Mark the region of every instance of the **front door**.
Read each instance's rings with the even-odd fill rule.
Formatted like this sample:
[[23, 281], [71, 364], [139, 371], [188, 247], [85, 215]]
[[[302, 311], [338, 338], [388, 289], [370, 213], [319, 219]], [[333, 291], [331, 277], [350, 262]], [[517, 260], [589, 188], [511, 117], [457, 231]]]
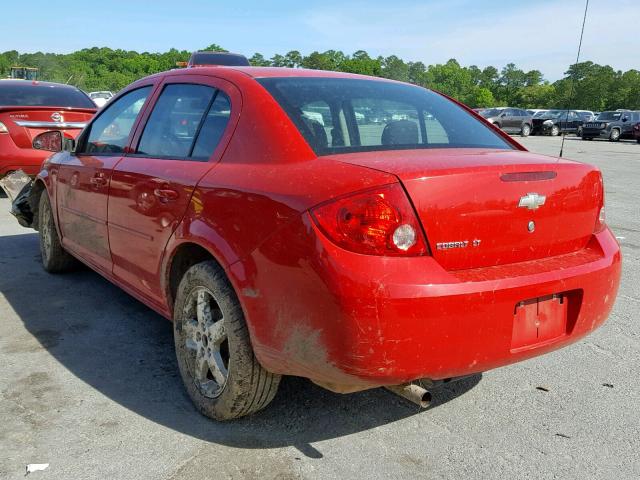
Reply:
[[135, 121], [151, 90], [151, 86], [145, 86], [128, 93], [113, 102], [94, 119], [80, 138], [76, 152], [68, 156], [65, 162], [60, 165], [57, 182], [57, 197], [60, 229], [62, 234], [62, 244], [93, 266], [106, 272], [111, 273], [111, 258], [109, 250], [107, 222], [107, 210], [109, 186], [112, 169], [122, 157], [123, 151], [128, 142]]
[[164, 83], [152, 109], [136, 133], [132, 146], [132, 153], [125, 156], [113, 170], [108, 208], [109, 241], [113, 262], [113, 274], [152, 301], [161, 304], [164, 298], [160, 280], [160, 265], [166, 244], [187, 210], [193, 192], [198, 182], [217, 162], [230, 135], [226, 125], [238, 117], [239, 94], [232, 85], [217, 78], [189, 76], [171, 77]]

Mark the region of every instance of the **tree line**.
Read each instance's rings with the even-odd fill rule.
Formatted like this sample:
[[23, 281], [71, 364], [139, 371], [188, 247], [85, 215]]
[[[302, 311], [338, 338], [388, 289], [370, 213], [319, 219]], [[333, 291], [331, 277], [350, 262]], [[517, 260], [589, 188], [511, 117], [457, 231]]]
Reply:
[[[303, 55], [294, 49], [283, 55], [277, 54], [270, 59], [257, 52], [249, 58], [251, 65], [330, 70], [370, 75], [409, 82], [440, 91], [472, 107], [511, 106], [525, 108], [569, 108], [599, 111], [623, 108], [640, 110], [640, 71], [633, 69], [624, 72], [588, 61], [570, 65], [563, 78], [554, 82], [547, 81], [539, 70], [524, 71], [511, 62], [500, 69], [494, 67], [462, 66], [453, 58], [443, 64], [427, 65], [421, 62], [407, 62], [394, 55], [373, 57], [361, 50], [349, 55], [335, 49]], [[176, 67], [176, 62], [187, 61], [192, 52], [174, 49], [160, 53], [139, 52], [93, 47], [66, 54], [44, 53], [20, 53], [14, 50], [0, 53], [0, 78], [8, 77], [11, 66], [39, 67], [41, 80], [73, 84], [86, 91], [103, 90], [117, 91], [141, 77]], [[202, 50], [226, 51], [214, 43]]]

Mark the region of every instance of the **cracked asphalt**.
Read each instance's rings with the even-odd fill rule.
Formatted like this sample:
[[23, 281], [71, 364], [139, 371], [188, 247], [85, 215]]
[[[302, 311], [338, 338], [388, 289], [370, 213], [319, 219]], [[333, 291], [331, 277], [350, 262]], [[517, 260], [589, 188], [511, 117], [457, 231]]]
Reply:
[[[225, 479], [422, 478], [509, 479], [593, 478], [640, 479], [640, 325], [640, 146], [634, 142], [583, 141], [567, 136], [564, 156], [598, 165], [605, 177], [608, 221], [622, 245], [624, 259], [622, 286], [611, 318], [600, 330], [573, 346], [536, 359], [489, 372], [435, 392], [434, 406], [424, 412], [382, 389], [343, 396], [328, 392], [302, 379], [286, 378], [273, 404], [258, 415], [230, 423], [215, 423], [197, 414], [183, 390], [175, 362], [170, 324], [89, 269], [53, 277], [40, 268], [37, 235], [20, 227], [8, 213], [8, 199], [0, 199], [0, 479], [23, 478], [27, 463], [50, 463], [48, 469], [30, 474], [35, 479]], [[561, 138], [530, 137], [522, 141], [533, 152], [558, 154]]]

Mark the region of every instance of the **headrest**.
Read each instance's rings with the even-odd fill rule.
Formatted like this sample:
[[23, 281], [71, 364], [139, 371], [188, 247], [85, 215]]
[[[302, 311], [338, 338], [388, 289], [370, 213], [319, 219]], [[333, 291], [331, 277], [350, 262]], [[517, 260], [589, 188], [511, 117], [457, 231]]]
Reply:
[[381, 141], [382, 145], [411, 145], [419, 143], [419, 139], [418, 126], [416, 122], [408, 120], [399, 120], [397, 121], [393, 121], [387, 124], [384, 129], [382, 134]]

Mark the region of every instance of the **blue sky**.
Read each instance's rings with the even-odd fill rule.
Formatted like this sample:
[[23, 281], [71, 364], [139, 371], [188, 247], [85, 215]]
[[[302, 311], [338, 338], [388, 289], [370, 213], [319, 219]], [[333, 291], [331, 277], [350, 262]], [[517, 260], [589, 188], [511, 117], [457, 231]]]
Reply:
[[[422, 61], [426, 64], [442, 63], [453, 57], [465, 65], [494, 65], [500, 67], [512, 61], [522, 68], [541, 70], [550, 81], [560, 78], [566, 68], [575, 58], [585, 0], [484, 1], [480, 0], [413, 1], [397, 0], [357, 2], [326, 0], [322, 2], [306, 1], [268, 1], [158, 0], [154, 1], [92, 0], [58, 2], [41, 0], [31, 0], [27, 9], [22, 2], [11, 1], [3, 2], [0, 24], [0, 51], [15, 49], [22, 52], [42, 51], [64, 53], [91, 46], [103, 46], [141, 51], [164, 51], [172, 47], [194, 51], [215, 42], [229, 50], [249, 55], [257, 51], [268, 57], [294, 49], [306, 54], [315, 50], [337, 49], [349, 53], [362, 49], [375, 56], [395, 54], [406, 60]], [[585, 34], [582, 59], [610, 65], [617, 69], [640, 68], [640, 53], [638, 49], [640, 10], [638, 0], [592, 1]]]

